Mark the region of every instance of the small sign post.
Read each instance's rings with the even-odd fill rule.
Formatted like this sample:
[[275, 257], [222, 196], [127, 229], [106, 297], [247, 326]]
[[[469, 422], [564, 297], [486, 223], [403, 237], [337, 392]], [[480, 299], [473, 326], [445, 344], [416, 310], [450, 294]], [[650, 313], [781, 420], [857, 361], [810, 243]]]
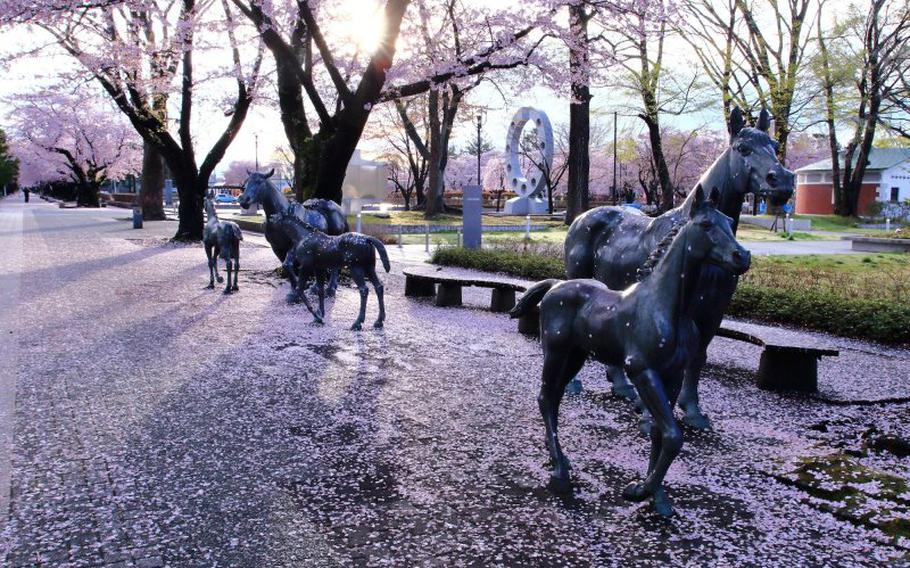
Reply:
[[463, 247], [469, 249], [481, 249], [482, 239], [482, 191], [480, 186], [472, 185], [464, 186], [463, 195]]

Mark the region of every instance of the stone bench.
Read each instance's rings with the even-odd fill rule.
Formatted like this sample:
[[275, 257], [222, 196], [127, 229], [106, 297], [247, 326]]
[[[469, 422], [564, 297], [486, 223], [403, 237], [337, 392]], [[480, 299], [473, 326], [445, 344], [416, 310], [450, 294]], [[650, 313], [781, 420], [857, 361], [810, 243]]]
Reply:
[[467, 276], [461, 276], [438, 269], [409, 268], [402, 271], [406, 278], [405, 287], [405, 296], [416, 297], [428, 297], [435, 296], [435, 305], [442, 307], [462, 305], [462, 288], [466, 286], [488, 288], [492, 289], [490, 308], [492, 312], [504, 313], [512, 309], [516, 302], [516, 292], [524, 292], [527, 287], [508, 280], [491, 277], [479, 278]]
[[839, 351], [832, 348], [793, 344], [793, 342], [786, 342], [764, 339], [754, 334], [724, 327], [718, 330], [717, 336], [746, 342], [763, 347], [757, 375], [759, 388], [770, 390], [784, 390], [806, 392], [818, 392], [818, 360], [823, 356], [839, 356]]

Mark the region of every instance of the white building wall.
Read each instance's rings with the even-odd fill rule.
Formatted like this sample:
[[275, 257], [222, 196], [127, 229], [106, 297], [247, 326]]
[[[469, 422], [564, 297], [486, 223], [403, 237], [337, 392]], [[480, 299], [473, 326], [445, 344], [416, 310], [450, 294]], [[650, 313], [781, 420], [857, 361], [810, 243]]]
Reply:
[[910, 162], [904, 162], [883, 171], [882, 173], [878, 196], [879, 201], [887, 202], [891, 200], [892, 188], [898, 188], [897, 202], [901, 202], [910, 198]]

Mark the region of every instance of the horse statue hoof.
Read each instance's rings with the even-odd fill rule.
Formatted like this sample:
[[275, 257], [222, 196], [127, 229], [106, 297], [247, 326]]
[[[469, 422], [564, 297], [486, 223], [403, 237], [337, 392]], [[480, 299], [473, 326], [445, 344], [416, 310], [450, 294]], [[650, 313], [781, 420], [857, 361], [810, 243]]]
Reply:
[[699, 411], [693, 412], [687, 412], [682, 416], [682, 421], [689, 426], [695, 429], [702, 430], [711, 430], [712, 428], [711, 423], [708, 417]]
[[360, 322], [356, 322], [351, 326], [350, 330], [355, 331], [361, 331], [362, 329], [362, 323]]
[[555, 474], [551, 474], [547, 486], [548, 488], [555, 493], [562, 494], [570, 493], [572, 489], [571, 481], [568, 475], [563, 476], [559, 476]]
[[670, 500], [664, 488], [660, 488], [655, 493], [651, 505], [654, 511], [660, 516], [666, 518], [672, 517], [675, 513]]
[[299, 303], [300, 299], [298, 295], [297, 294], [292, 292], [293, 293], [288, 293], [286, 297], [286, 300], [288, 304], [294, 304]]
[[233, 287], [232, 285], [232, 291], [239, 291], [239, 287], [238, 285], [234, 285]]
[[217, 278], [217, 282], [219, 283], [223, 283], [224, 282], [224, 278], [222, 276], [218, 276]]
[[642, 415], [639, 420], [639, 429], [640, 433], [646, 436], [649, 436], [654, 425], [653, 421], [649, 415]]
[[643, 501], [649, 497], [649, 494], [642, 483], [632, 483], [625, 487], [622, 493], [623, 498], [629, 501], [635, 502], [639, 502]]
[[630, 385], [612, 385], [611, 392], [612, 396], [626, 400], [633, 403], [637, 401], [638, 397], [634, 388]]
[[213, 289], [215, 288], [214, 283], [211, 283], [204, 288], [206, 289]]
[[223, 294], [228, 295], [232, 294], [232, 290], [229, 288], [227, 288], [223, 290]]
[[379, 321], [377, 321], [373, 324], [373, 328], [376, 329], [382, 329], [384, 326], [383, 322]]

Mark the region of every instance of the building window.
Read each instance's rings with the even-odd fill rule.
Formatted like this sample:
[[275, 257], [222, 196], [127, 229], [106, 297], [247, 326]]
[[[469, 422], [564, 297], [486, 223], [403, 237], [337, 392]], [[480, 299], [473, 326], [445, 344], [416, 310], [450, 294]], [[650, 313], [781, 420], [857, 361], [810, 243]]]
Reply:
[[890, 202], [895, 203], [899, 202], [899, 188], [897, 187], [892, 187], [890, 191]]
[[810, 183], [817, 183], [822, 181], [822, 174], [820, 173], [813, 173], [807, 175], [807, 181]]

